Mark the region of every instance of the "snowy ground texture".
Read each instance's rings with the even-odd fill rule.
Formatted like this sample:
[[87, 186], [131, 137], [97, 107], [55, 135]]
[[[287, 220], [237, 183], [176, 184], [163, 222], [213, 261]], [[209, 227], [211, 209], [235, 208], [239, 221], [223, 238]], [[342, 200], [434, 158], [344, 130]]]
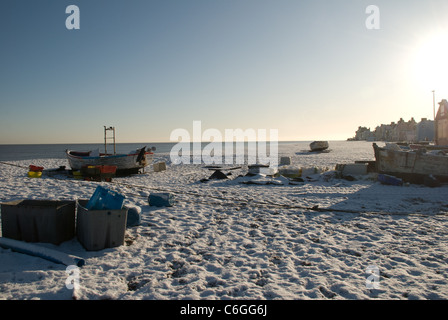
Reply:
[[[265, 185], [243, 184], [237, 176], [247, 174], [247, 167], [234, 171], [229, 180], [199, 181], [212, 173], [201, 165], [172, 165], [168, 154], [161, 154], [156, 160], [167, 161], [167, 170], [114, 179], [112, 183], [100, 183], [126, 196], [126, 204], [139, 206], [142, 210], [142, 225], [126, 229], [125, 245], [93, 252], [85, 250], [76, 238], [57, 246], [43, 243], [38, 245], [84, 258], [87, 264], [79, 271], [80, 287], [75, 293], [66, 287], [66, 266], [6, 249], [0, 247], [0, 299], [72, 299], [73, 295], [78, 299], [220, 299], [283, 299], [448, 299], [448, 185], [437, 188], [413, 185], [399, 187], [382, 185], [367, 175], [353, 181], [334, 179], [325, 181], [317, 174], [312, 181], [295, 184]], [[0, 201], [4, 202], [19, 199], [89, 199], [99, 183], [75, 180], [64, 177], [27, 178], [27, 169], [0, 164]], [[356, 160], [374, 160], [372, 144], [365, 142], [336, 142], [330, 145], [331, 152], [319, 154], [303, 152], [308, 145], [293, 143], [280, 147], [280, 156], [290, 156], [295, 167], [319, 166], [333, 168], [338, 163], [351, 163]], [[150, 207], [147, 200], [150, 192], [172, 191], [176, 201], [174, 207]], [[12, 163], [25, 167], [31, 164], [52, 168], [68, 164], [64, 159], [37, 160], [33, 161], [17, 161]], [[376, 266], [381, 276], [374, 281], [377, 288], [366, 288], [368, 266]], [[317, 205], [322, 211], [309, 210]]]

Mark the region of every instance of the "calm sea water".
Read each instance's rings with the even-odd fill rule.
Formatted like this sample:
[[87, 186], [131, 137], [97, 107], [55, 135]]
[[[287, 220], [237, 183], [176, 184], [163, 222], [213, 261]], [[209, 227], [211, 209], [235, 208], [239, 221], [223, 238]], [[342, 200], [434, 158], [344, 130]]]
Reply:
[[[33, 159], [66, 159], [65, 150], [88, 151], [98, 149], [102, 152], [104, 152], [104, 144], [33, 144], [29, 145], [0, 145], [0, 161], [32, 160]], [[177, 143], [120, 143], [116, 145], [116, 153], [127, 153], [145, 146], [148, 148], [155, 147], [156, 149], [155, 153], [169, 153], [171, 150]], [[108, 144], [107, 149], [108, 153], [113, 152], [113, 146]], [[293, 142], [279, 142], [279, 146], [281, 145], [295, 143]], [[203, 143], [202, 148], [209, 144], [210, 143]], [[269, 149], [269, 143], [267, 145]], [[193, 150], [192, 146], [190, 149]]]
[[[66, 159], [65, 152], [66, 150], [87, 151], [98, 149], [102, 152], [104, 152], [104, 144], [33, 144], [29, 145], [0, 145], [0, 161], [28, 160], [35, 159]], [[116, 153], [127, 153], [145, 146], [150, 147], [155, 146], [157, 152], [169, 152], [174, 143], [153, 143], [149, 144], [141, 143], [123, 143], [119, 144], [116, 144]], [[113, 146], [108, 144], [107, 149], [108, 153], [113, 152]]]

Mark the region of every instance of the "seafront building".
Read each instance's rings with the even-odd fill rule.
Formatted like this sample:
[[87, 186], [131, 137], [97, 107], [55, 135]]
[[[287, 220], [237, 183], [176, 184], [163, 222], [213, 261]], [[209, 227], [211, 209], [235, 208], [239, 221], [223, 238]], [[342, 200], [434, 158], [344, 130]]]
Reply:
[[423, 117], [420, 122], [417, 123], [413, 117], [409, 121], [405, 121], [401, 118], [397, 123], [393, 122], [389, 124], [382, 124], [376, 127], [374, 131], [369, 128], [360, 126], [356, 132], [354, 137], [347, 140], [352, 140], [359, 141], [363, 140], [368, 141], [406, 142], [413, 142], [434, 141], [435, 137], [434, 121]]
[[436, 145], [441, 145], [448, 146], [448, 102], [445, 98], [438, 104], [440, 105], [436, 118], [435, 128], [436, 134], [435, 141]]

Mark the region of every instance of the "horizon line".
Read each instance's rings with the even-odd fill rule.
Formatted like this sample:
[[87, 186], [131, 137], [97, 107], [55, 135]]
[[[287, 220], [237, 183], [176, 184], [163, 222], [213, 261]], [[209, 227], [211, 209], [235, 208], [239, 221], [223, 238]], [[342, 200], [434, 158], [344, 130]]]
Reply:
[[[251, 143], [265, 142], [269, 143], [272, 141], [268, 140], [258, 141], [259, 140], [253, 141], [249, 141], [246, 140], [242, 141], [195, 141], [185, 142], [181, 141], [157, 142], [116, 142], [116, 145], [121, 144], [167, 144], [190, 143], [232, 143], [236, 143], [241, 142], [248, 143], [253, 142]], [[104, 142], [71, 142], [65, 143], [55, 142], [49, 143], [0, 143], [0, 145], [65, 145], [63, 144], [72, 145], [76, 145], [97, 144], [104, 145]], [[338, 140], [331, 140], [319, 139], [317, 140], [281, 140], [277, 141], [278, 143], [297, 142], [302, 142], [325, 141], [332, 141], [334, 142], [349, 141], [348, 139], [344, 140], [336, 139]], [[111, 143], [107, 145], [112, 145]]]

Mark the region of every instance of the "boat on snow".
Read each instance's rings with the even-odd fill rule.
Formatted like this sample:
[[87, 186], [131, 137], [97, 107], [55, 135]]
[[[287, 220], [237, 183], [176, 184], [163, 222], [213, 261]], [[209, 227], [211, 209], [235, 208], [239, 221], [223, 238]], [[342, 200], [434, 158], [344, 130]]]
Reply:
[[[94, 166], [116, 166], [116, 174], [127, 174], [138, 173], [140, 169], [144, 168], [152, 162], [154, 147], [148, 150], [144, 147], [130, 152], [126, 154], [118, 154], [115, 152], [116, 148], [115, 141], [115, 127], [108, 127], [104, 126], [104, 146], [105, 152], [100, 154], [99, 149], [86, 152], [82, 151], [66, 150], [66, 154], [70, 167], [75, 171], [81, 170], [83, 167]], [[114, 152], [111, 154], [107, 152], [107, 139], [113, 139], [113, 146]], [[108, 132], [112, 132], [112, 137], [108, 137]]]
[[318, 152], [327, 150], [329, 147], [328, 141], [315, 141], [310, 144], [310, 148], [312, 152]]
[[117, 173], [137, 173], [140, 169], [144, 168], [150, 164], [154, 153], [146, 150], [146, 147], [141, 148], [126, 154], [111, 154], [99, 153], [98, 150], [84, 152], [82, 151], [66, 150], [66, 154], [69, 164], [72, 169], [77, 171], [86, 166], [116, 166]]
[[448, 155], [443, 151], [439, 151], [435, 150], [431, 151], [427, 151], [424, 149], [419, 149], [415, 150], [411, 149], [404, 149], [395, 144], [389, 144], [384, 147], [379, 147], [375, 142], [373, 145], [376, 162], [376, 168], [379, 173], [391, 175], [402, 179], [405, 181], [416, 183], [422, 183], [429, 177], [433, 177], [441, 181], [448, 181]]

